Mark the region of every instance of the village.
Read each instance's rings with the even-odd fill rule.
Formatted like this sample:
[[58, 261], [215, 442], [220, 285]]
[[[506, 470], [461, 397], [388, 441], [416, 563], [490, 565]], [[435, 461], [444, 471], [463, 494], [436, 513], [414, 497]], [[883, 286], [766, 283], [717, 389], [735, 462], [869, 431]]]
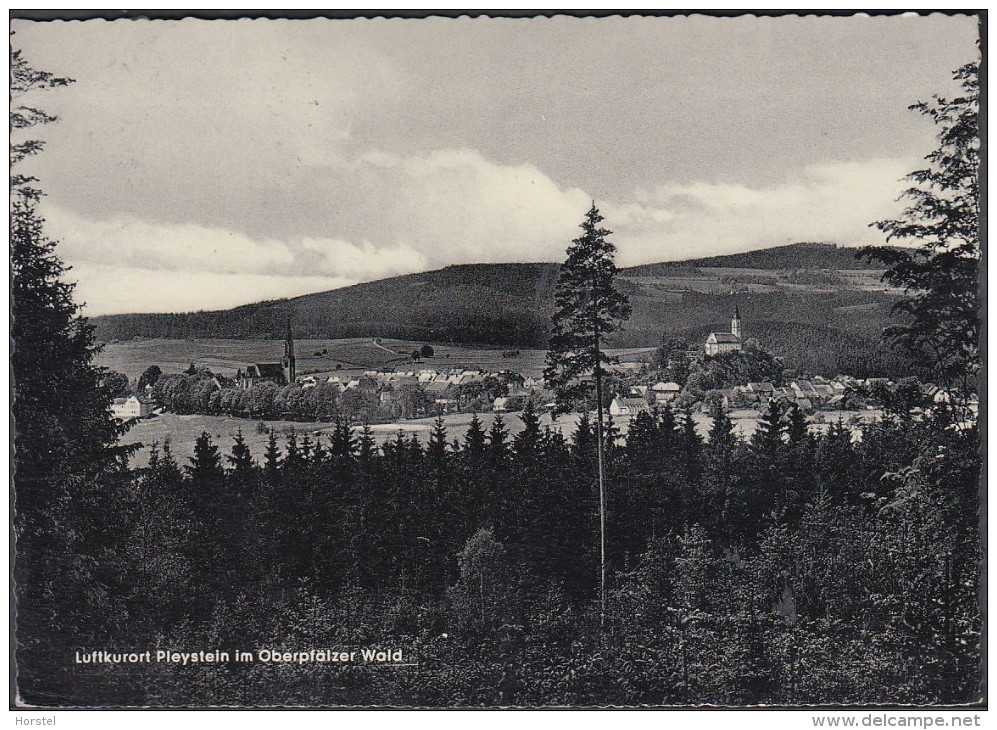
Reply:
[[[514, 366], [519, 350], [502, 353], [512, 367], [495, 370], [456, 366], [430, 366], [435, 357], [432, 345], [424, 345], [406, 356], [406, 365], [365, 370], [298, 373], [294, 337], [288, 321], [282, 360], [247, 364], [230, 377], [193, 364], [182, 375], [164, 375], [114, 399], [112, 414], [123, 421], [139, 420], [171, 411], [177, 413], [223, 414], [241, 418], [301, 421], [329, 421], [343, 416], [352, 423], [390, 424], [427, 417], [474, 413], [515, 413], [530, 405], [539, 413], [554, 412], [554, 395], [542, 376], [517, 371]], [[819, 423], [830, 412], [866, 412], [878, 410], [896, 385], [887, 378], [856, 378], [846, 374], [801, 376], [729, 382], [718, 388], [696, 389], [690, 377], [670, 379], [676, 370], [686, 373], [711, 361], [740, 356], [758, 345], [746, 340], [740, 313], [735, 305], [729, 330], [711, 332], [700, 347], [670, 354], [664, 362], [624, 361], [604, 366], [609, 416], [625, 421], [637, 414], [667, 408], [708, 413], [717, 404], [727, 411], [764, 412], [772, 401], [797, 408]], [[933, 384], [919, 384], [921, 407], [949, 402], [949, 393]]]

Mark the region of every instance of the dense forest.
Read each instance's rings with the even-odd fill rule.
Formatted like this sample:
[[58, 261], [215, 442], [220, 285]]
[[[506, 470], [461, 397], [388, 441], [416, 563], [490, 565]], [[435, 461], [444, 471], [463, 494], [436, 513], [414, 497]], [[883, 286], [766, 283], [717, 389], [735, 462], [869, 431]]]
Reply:
[[675, 262], [666, 262], [634, 266], [623, 270], [628, 274], [642, 276], [668, 274], [692, 268], [736, 268], [778, 270], [851, 270], [868, 268], [868, 263], [860, 258], [860, 248], [841, 246], [829, 243], [801, 242], [737, 253]]
[[[88, 620], [85, 633], [38, 637], [56, 662], [24, 672], [21, 693], [28, 702], [124, 704], [264, 704], [523, 705], [684, 704], [955, 703], [976, 699], [979, 679], [978, 633], [977, 431], [953, 429], [944, 412], [918, 423], [895, 415], [865, 429], [860, 442], [844, 424], [810, 434], [798, 413], [772, 410], [751, 442], [740, 440], [720, 410], [707, 443], [696, 436], [689, 417], [667, 411], [634, 420], [627, 445], [608, 450], [610, 599], [604, 630], [594, 600], [598, 565], [593, 483], [594, 435], [586, 419], [571, 443], [537, 425], [535, 415], [524, 413], [525, 430], [510, 440], [501, 418], [473, 426], [461, 443], [450, 442], [439, 425], [427, 446], [401, 436], [378, 452], [369, 433], [341, 426], [328, 442], [293, 436], [253, 456], [238, 437], [225, 454], [204, 434], [189, 465], [176, 464], [167, 445], [154, 450], [148, 466], [109, 480], [75, 550], [90, 566], [93, 590], [72, 599]], [[74, 650], [366, 648], [401, 648], [407, 667], [358, 664], [75, 665]]]

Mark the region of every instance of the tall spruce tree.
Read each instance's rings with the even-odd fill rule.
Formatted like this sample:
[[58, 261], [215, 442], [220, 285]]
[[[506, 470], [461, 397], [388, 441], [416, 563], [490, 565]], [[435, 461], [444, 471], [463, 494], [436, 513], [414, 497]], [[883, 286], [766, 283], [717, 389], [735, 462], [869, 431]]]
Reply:
[[939, 147], [926, 156], [927, 166], [909, 174], [906, 179], [912, 184], [902, 195], [910, 203], [900, 217], [871, 224], [888, 234], [888, 239], [915, 242], [915, 248], [867, 248], [865, 255], [888, 266], [883, 279], [907, 294], [894, 307], [904, 316], [904, 323], [889, 328], [885, 334], [912, 353], [917, 361], [925, 362], [932, 376], [949, 389], [956, 388], [964, 394], [975, 391], [980, 365], [979, 341], [980, 335], [979, 264], [981, 256], [979, 208], [980, 142], [979, 111], [979, 62], [969, 63], [955, 72], [954, 78], [962, 86], [962, 93], [950, 100], [936, 95], [931, 102], [917, 102], [909, 108], [932, 119], [939, 128]]
[[63, 658], [70, 648], [98, 640], [97, 629], [112, 612], [108, 604], [110, 598], [97, 574], [100, 568], [94, 553], [111, 549], [119, 534], [113, 527], [123, 502], [110, 497], [110, 475], [123, 467], [128, 450], [114, 445], [124, 428], [110, 416], [111, 390], [104, 371], [92, 364], [98, 349], [92, 329], [73, 300], [74, 285], [65, 281], [67, 269], [56, 253], [56, 243], [47, 238], [36, 204], [42, 194], [33, 176], [22, 173], [18, 164], [43, 149], [43, 141], [23, 138], [24, 132], [57, 120], [31, 103], [34, 92], [68, 85], [73, 80], [33, 69], [18, 50], [10, 49], [11, 205], [10, 209], [11, 339], [14, 493], [16, 556], [13, 575], [16, 584], [18, 688], [22, 700], [42, 704], [72, 702], [73, 685]]
[[578, 400], [592, 396], [587, 379], [591, 377], [595, 385], [600, 525], [600, 619], [604, 624], [606, 609], [605, 512], [606, 508], [604, 456], [603, 382], [604, 366], [614, 361], [604, 353], [602, 345], [605, 337], [618, 329], [631, 313], [628, 297], [615, 288], [616, 267], [614, 262], [615, 246], [606, 239], [612, 232], [598, 225], [604, 220], [593, 202], [581, 226], [583, 234], [572, 242], [567, 251], [567, 257], [560, 270], [555, 296], [555, 311], [552, 318], [553, 326], [544, 375], [555, 391], [557, 412], [568, 412]]
[[711, 411], [712, 424], [705, 452], [706, 479], [708, 480], [708, 491], [713, 495], [715, 502], [713, 507], [719, 511], [719, 525], [725, 532], [730, 526], [732, 515], [731, 506], [733, 495], [733, 461], [738, 439], [729, 416], [720, 403], [715, 403]]

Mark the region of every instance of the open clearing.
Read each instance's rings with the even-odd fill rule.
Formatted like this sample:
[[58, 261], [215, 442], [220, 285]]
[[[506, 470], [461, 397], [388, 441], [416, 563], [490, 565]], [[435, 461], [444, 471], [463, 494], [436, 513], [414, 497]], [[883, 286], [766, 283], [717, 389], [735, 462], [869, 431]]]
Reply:
[[[224, 455], [230, 453], [233, 436], [241, 429], [255, 459], [260, 460], [267, 444], [268, 434], [259, 430], [259, 421], [225, 416], [180, 415], [167, 413], [137, 422], [121, 439], [121, 444], [141, 444], [132, 461], [132, 466], [145, 466], [152, 443], [162, 444], [168, 437], [173, 452], [179, 463], [186, 464], [192, 455], [196, 438], [203, 432], [209, 433]], [[414, 434], [425, 445], [436, 419], [431, 417], [370, 426], [377, 444], [396, 438], [400, 431], [407, 439]], [[269, 421], [264, 425], [277, 431], [283, 449], [283, 435], [293, 431], [299, 435], [308, 434], [326, 440], [334, 428], [334, 424], [326, 422]], [[859, 412], [822, 412], [811, 426], [812, 430], [821, 430], [837, 420], [867, 422], [881, 418], [881, 411], [868, 410]], [[760, 415], [755, 411], [744, 409], [730, 412], [736, 433], [749, 439], [755, 430]], [[463, 440], [473, 414], [451, 414], [443, 417], [449, 441]], [[576, 427], [579, 414], [566, 414], [553, 421], [547, 413], [540, 417], [541, 428], [548, 427], [570, 438]], [[501, 415], [510, 434], [520, 433], [524, 425], [518, 413], [506, 413]], [[705, 437], [712, 423], [707, 415], [696, 410], [694, 417], [698, 432]], [[478, 416], [486, 430], [492, 425], [495, 414], [487, 413]], [[629, 418], [620, 418], [617, 425], [625, 438]]]
[[[421, 348], [424, 342], [371, 338], [345, 339], [301, 340], [295, 343], [297, 371], [299, 375], [359, 371], [384, 368], [412, 369], [429, 368], [438, 370], [457, 367], [494, 371], [513, 370], [527, 376], [538, 376], [542, 371], [546, 350], [521, 350], [516, 357], [503, 357], [504, 349], [432, 343], [434, 355], [414, 363], [411, 353]], [[150, 365], [157, 365], [166, 373], [180, 373], [192, 364], [205, 366], [217, 373], [229, 375], [251, 363], [279, 362], [283, 355], [283, 340], [189, 339], [139, 339], [107, 343], [96, 359], [96, 364], [124, 373], [134, 380]], [[624, 359], [649, 359], [653, 347], [608, 351]]]

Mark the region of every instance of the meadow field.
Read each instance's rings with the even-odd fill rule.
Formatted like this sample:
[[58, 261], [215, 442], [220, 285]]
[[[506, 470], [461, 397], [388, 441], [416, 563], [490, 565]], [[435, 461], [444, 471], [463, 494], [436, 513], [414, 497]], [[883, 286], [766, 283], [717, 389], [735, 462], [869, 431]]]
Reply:
[[638, 286], [645, 296], [649, 295], [666, 300], [680, 301], [681, 292], [693, 292], [716, 295], [727, 295], [734, 287], [739, 292], [748, 292], [758, 294], [780, 292], [890, 292], [894, 290], [880, 280], [882, 271], [861, 269], [839, 270], [833, 272], [834, 278], [824, 282], [793, 283], [786, 280], [787, 271], [783, 269], [771, 269], [736, 267], [704, 267], [689, 271], [649, 274], [645, 273], [631, 274], [623, 273], [622, 278]]
[[[166, 413], [136, 422], [121, 439], [121, 443], [141, 445], [131, 460], [131, 466], [144, 466], [152, 443], [162, 444], [168, 438], [178, 463], [185, 464], [193, 454], [195, 440], [203, 432], [208, 432], [223, 454], [229, 453], [234, 435], [241, 430], [256, 460], [260, 460], [267, 444], [269, 428], [275, 430], [282, 437], [292, 431], [299, 435], [308, 434], [313, 440], [317, 438], [327, 439], [334, 428], [334, 423], [324, 422], [259, 421], [225, 416], [201, 415], [180, 415]], [[425, 445], [437, 417], [429, 417], [369, 426], [378, 445], [393, 439], [400, 433], [407, 437], [414, 435]], [[878, 420], [882, 414], [878, 409], [852, 412], [820, 412], [811, 419], [811, 429], [816, 432], [839, 420], [858, 424]], [[575, 430], [580, 414], [571, 412], [552, 420], [548, 413], [540, 416], [541, 429], [548, 427], [570, 439]], [[759, 412], [748, 409], [739, 409], [730, 412], [736, 433], [747, 440], [757, 427]], [[473, 415], [463, 413], [442, 416], [449, 440], [462, 440]], [[523, 424], [518, 412], [501, 414], [510, 434], [514, 435], [522, 430]], [[692, 414], [699, 433], [705, 438], [711, 426], [710, 416], [698, 410]], [[478, 416], [486, 430], [492, 425], [495, 414], [485, 413]], [[629, 418], [620, 418], [616, 424], [625, 439]]]
[[[298, 375], [361, 372], [365, 370], [386, 368], [409, 369], [430, 368], [440, 370], [456, 367], [493, 371], [512, 370], [527, 376], [540, 376], [547, 351], [538, 349], [520, 350], [516, 357], [505, 357], [506, 349], [431, 343], [434, 355], [414, 363], [410, 354], [427, 343], [415, 341], [384, 338], [348, 338], [344, 339], [311, 339], [295, 341], [297, 371]], [[158, 365], [164, 373], [180, 373], [191, 365], [208, 367], [214, 372], [230, 376], [253, 362], [279, 362], [283, 355], [283, 340], [221, 339], [135, 339], [108, 343], [96, 359], [96, 364], [124, 373], [134, 380], [150, 365]], [[609, 351], [624, 360], [648, 360], [654, 348], [629, 348]]]

